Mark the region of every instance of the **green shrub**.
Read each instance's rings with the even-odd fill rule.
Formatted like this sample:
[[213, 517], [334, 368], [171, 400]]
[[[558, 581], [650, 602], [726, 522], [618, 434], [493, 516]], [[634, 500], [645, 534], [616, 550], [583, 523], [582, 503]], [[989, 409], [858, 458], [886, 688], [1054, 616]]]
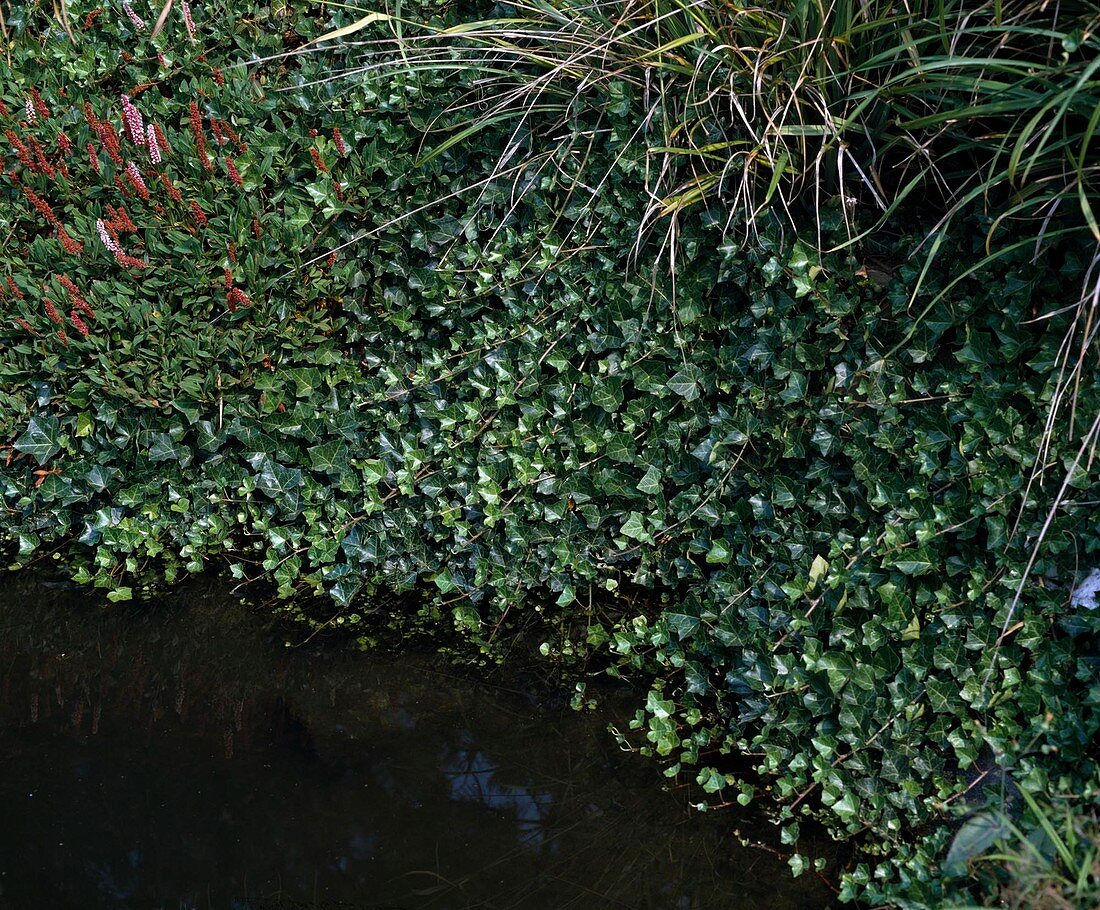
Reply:
[[[722, 801], [761, 799], [773, 808], [794, 851], [802, 818], [816, 817], [866, 851], [845, 874], [844, 894], [932, 903], [942, 895], [937, 869], [979, 753], [987, 747], [1026, 790], [1070, 791], [1094, 774], [1098, 698], [1092, 667], [1099, 617], [1065, 610], [1075, 568], [1096, 563], [1095, 482], [1078, 459], [1088, 427], [1044, 440], [1045, 414], [1058, 390], [1061, 343], [1073, 315], [1033, 318], [1050, 300], [1073, 300], [1091, 249], [1064, 237], [1045, 266], [1010, 248], [998, 271], [959, 281], [915, 326], [908, 299], [919, 270], [903, 263], [914, 237], [881, 237], [873, 260], [780, 244], [778, 219], [760, 215], [758, 240], [745, 250], [725, 241], [725, 218], [681, 218], [673, 273], [646, 276], [631, 267], [661, 245], [637, 246], [648, 200], [645, 150], [634, 141], [640, 99], [604, 111], [576, 110], [561, 142], [501, 169], [502, 150], [523, 137], [503, 121], [422, 161], [420, 152], [472, 74], [360, 72], [343, 83], [323, 82], [334, 59], [309, 53], [242, 70], [233, 64], [293, 47], [350, 19], [269, 21], [208, 4], [193, 47], [176, 17], [155, 40], [115, 14], [84, 25], [88, 4], [70, 4], [77, 44], [56, 24], [14, 31], [13, 66], [2, 74], [5, 127], [70, 174], [50, 178], [31, 146], [27, 163], [9, 146], [0, 183], [0, 273], [20, 290], [3, 301], [0, 360], [3, 528], [18, 544], [18, 563], [63, 547], [78, 576], [125, 598], [136, 580], [226, 566], [236, 578], [272, 577], [283, 594], [330, 593], [352, 627], [363, 620], [362, 587], [434, 585], [436, 600], [476, 642], [535, 600], [567, 630], [553, 648], [584, 651], [651, 686], [634, 739]], [[122, 197], [105, 154], [96, 173], [82, 147], [95, 140], [81, 107], [122, 131], [121, 94], [162, 127], [172, 149], [159, 167], [132, 141], [119, 144], [158, 195], [147, 200]], [[939, 256], [956, 275], [981, 255], [989, 221], [972, 213], [946, 237]], [[618, 622], [585, 612], [592, 593], [633, 585], [662, 593]], [[136, 223], [118, 242], [146, 268], [124, 269], [96, 236], [109, 201]], [[56, 274], [66, 274], [97, 315], [86, 338], [77, 328]], [[1051, 480], [1025, 481], [1037, 456], [1070, 478], [1047, 522]], [[57, 232], [23, 188], [31, 188], [84, 250], [62, 258]], [[204, 207], [205, 227], [170, 197], [154, 168]], [[190, 124], [190, 101], [198, 103], [214, 171], [204, 168]], [[1083, 373], [1077, 394], [1083, 413], [1096, 413], [1100, 386]], [[1036, 534], [1046, 537], [1015, 610], [1010, 608]], [[211, 116], [229, 124], [249, 151], [213, 138]], [[24, 126], [32, 87], [51, 109]], [[228, 306], [224, 268], [252, 305]], [[46, 296], [59, 308], [67, 345], [44, 308]], [[224, 162], [232, 148], [244, 186], [237, 187]], [[736, 774], [735, 754], [751, 758], [753, 774]], [[55, 145], [63, 127], [75, 151]]]

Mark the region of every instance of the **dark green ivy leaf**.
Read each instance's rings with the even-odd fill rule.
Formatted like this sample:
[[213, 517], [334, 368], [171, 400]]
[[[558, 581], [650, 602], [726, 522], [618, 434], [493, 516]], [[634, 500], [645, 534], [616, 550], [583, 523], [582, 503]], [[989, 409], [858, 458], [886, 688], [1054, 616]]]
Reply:
[[55, 417], [39, 414], [31, 417], [27, 429], [14, 443], [14, 448], [19, 451], [30, 455], [36, 459], [39, 465], [43, 465], [60, 450], [60, 433], [59, 422]]

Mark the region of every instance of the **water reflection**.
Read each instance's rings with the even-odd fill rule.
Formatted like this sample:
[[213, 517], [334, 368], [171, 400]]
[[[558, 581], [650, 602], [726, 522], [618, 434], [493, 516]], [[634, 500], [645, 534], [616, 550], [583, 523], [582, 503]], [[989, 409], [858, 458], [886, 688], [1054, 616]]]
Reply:
[[[471, 746], [457, 750], [445, 749], [441, 761], [442, 772], [450, 782], [450, 795], [452, 799], [480, 802], [497, 812], [514, 814], [516, 818], [518, 843], [525, 845], [537, 846], [547, 843], [547, 833], [542, 827], [553, 801], [552, 793], [544, 792], [533, 792], [526, 788], [500, 783], [496, 778], [499, 767], [484, 753]], [[470, 736], [464, 730], [459, 739], [470, 740]]]
[[540, 706], [529, 696], [462, 681], [443, 663], [407, 655], [379, 660], [332, 649], [308, 654], [282, 646], [256, 617], [231, 602], [217, 586], [193, 586], [154, 608], [99, 608], [81, 592], [43, 586], [28, 575], [0, 580], [0, 806], [0, 908], [52, 908], [367, 908], [398, 910], [637, 908], [660, 910], [824, 908], [825, 895], [810, 877], [793, 882], [780, 861], [760, 851], [738, 851], [716, 820], [686, 814], [681, 801], [661, 791], [652, 765], [619, 752], [604, 730], [607, 720]]

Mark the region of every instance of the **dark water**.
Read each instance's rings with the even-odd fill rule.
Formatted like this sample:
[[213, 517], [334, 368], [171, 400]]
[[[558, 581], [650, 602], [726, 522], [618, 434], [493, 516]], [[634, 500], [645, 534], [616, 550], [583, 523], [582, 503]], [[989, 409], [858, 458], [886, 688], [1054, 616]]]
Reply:
[[458, 678], [444, 662], [416, 656], [379, 659], [338, 649], [289, 649], [253, 615], [216, 586], [195, 586], [154, 607], [93, 606], [87, 595], [19, 574], [0, 581], [0, 908], [55, 910], [109, 908], [362, 908], [420, 910], [634, 908], [661, 910], [823, 908], [828, 892], [812, 875], [792, 881], [784, 863], [764, 850], [740, 848], [727, 829], [736, 820], [686, 812], [687, 795], [665, 792], [651, 763], [620, 751], [606, 729], [608, 716], [579, 715], [565, 707], [545, 708], [530, 694]]

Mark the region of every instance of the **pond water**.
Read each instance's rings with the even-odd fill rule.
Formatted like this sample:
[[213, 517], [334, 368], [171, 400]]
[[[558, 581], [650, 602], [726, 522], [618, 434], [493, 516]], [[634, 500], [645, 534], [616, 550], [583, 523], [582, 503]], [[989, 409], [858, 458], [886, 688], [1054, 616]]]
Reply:
[[218, 584], [197, 582], [154, 606], [101, 606], [82, 591], [22, 573], [0, 579], [0, 908], [54, 910], [108, 908], [352, 908], [382, 910], [649, 908], [656, 910], [824, 908], [829, 893], [812, 874], [793, 881], [782, 860], [762, 849], [740, 847], [728, 833], [733, 817], [688, 812], [686, 792], [666, 792], [652, 763], [620, 750], [607, 730], [608, 714], [579, 714], [521, 691], [466, 679], [441, 660], [418, 654], [381, 658], [337, 647], [292, 649]]

